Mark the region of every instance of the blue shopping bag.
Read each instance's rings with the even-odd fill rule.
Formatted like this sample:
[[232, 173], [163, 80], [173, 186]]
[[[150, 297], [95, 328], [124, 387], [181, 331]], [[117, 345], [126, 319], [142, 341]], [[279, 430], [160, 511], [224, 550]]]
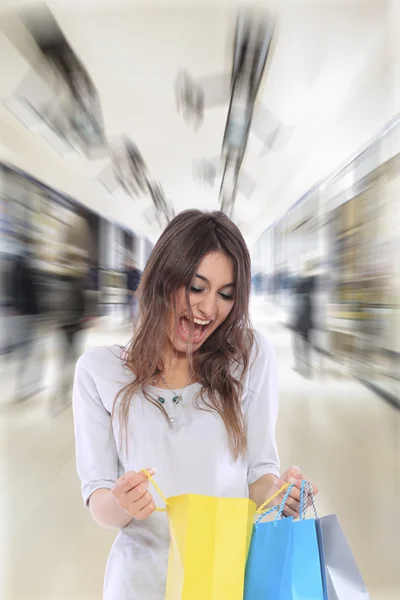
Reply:
[[326, 600], [324, 592], [323, 573], [323, 569], [321, 565], [321, 558], [318, 539], [316, 523], [315, 519], [306, 519], [306, 515], [308, 504], [308, 496], [310, 493], [316, 517], [317, 516], [312, 487], [307, 481], [303, 480], [301, 485], [300, 502], [300, 520], [293, 524], [292, 565], [292, 593], [291, 600]]
[[291, 600], [324, 600], [323, 583], [315, 521], [314, 519], [299, 520], [293, 524], [292, 589]]
[[[303, 481], [301, 486], [300, 521], [295, 521], [291, 518], [281, 519], [284, 507], [293, 485], [289, 486], [274, 521], [269, 523], [262, 523], [261, 518], [272, 511], [278, 509], [278, 506], [264, 512], [254, 527], [253, 534], [246, 568], [245, 589], [244, 600], [324, 600], [321, 563], [315, 519], [305, 519], [307, 507], [307, 499], [309, 491], [308, 482]], [[258, 512], [269, 502], [268, 500]]]
[[306, 519], [308, 494], [312, 489], [306, 480], [302, 481], [300, 499], [300, 520], [293, 524], [292, 589], [292, 600], [324, 600], [324, 593], [323, 578], [320, 557], [320, 553], [315, 519]]
[[260, 517], [254, 526], [246, 568], [244, 595], [244, 600], [291, 600], [292, 596], [292, 553], [293, 533], [293, 517], [279, 520], [293, 484], [287, 491], [276, 518], [274, 522], [261, 522], [265, 515], [277, 509], [278, 507], [262, 512], [263, 507], [267, 505], [274, 497], [267, 501], [259, 510]]

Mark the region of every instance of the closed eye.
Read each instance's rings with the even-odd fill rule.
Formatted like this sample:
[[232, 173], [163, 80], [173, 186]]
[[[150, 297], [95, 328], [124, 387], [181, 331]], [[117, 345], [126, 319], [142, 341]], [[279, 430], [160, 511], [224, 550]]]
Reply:
[[220, 297], [225, 300], [228, 301], [232, 301], [234, 298], [234, 296], [229, 294], [220, 293]]
[[[224, 293], [220, 292], [219, 295], [223, 300], [228, 301], [232, 301], [234, 298], [235, 297], [231, 294]], [[192, 293], [200, 293], [204, 292], [204, 289], [202, 288], [198, 288], [194, 286], [192, 286], [191, 285], [190, 290]]]

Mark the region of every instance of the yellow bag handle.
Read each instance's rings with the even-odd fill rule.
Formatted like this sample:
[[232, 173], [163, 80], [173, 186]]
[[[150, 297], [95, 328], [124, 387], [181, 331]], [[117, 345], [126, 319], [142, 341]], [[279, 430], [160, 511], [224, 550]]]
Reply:
[[268, 504], [281, 494], [284, 490], [288, 488], [290, 484], [286, 483], [273, 495], [267, 500], [257, 509], [256, 514], [261, 515], [265, 513], [266, 511], [264, 510]]
[[142, 471], [147, 477], [162, 499], [165, 503], [166, 504], [166, 508], [160, 508], [156, 507], [155, 511], [160, 512], [167, 512], [167, 509], [169, 505], [167, 498], [166, 498], [153, 478], [148, 472], [147, 470], [143, 469], [142, 470]]
[[[164, 508], [160, 508], [156, 507], [156, 512], [167, 512], [169, 504], [167, 499], [164, 495], [152, 476], [148, 472], [148, 471], [142, 468], [142, 471], [147, 477], [162, 499], [165, 503], [166, 507]], [[264, 514], [266, 506], [282, 493], [286, 489], [288, 488], [290, 484], [286, 483], [273, 495], [268, 499], [257, 509], [256, 514], [260, 515]]]

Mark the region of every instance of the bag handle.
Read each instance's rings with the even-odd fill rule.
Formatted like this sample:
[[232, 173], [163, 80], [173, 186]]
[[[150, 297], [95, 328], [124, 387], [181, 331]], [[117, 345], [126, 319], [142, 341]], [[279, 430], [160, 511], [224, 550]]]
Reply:
[[282, 493], [286, 488], [290, 487], [290, 483], [286, 483], [274, 494], [269, 498], [257, 509], [256, 514], [265, 516], [264, 515], [268, 512], [273, 509], [271, 509], [267, 511], [264, 510], [268, 504]]
[[315, 519], [319, 519], [316, 506], [315, 499], [313, 491], [313, 486], [307, 480], [303, 480], [301, 485], [300, 498], [300, 519], [305, 520], [306, 515], [308, 508], [308, 497], [310, 495], [313, 508]]
[[[311, 497], [315, 516], [316, 520], [318, 518], [312, 486], [307, 480], [302, 480], [300, 494], [300, 520], [305, 520], [306, 514], [308, 507], [308, 495], [312, 496]], [[292, 484], [287, 491], [284, 498], [278, 513], [273, 524], [276, 529], [279, 520], [282, 515], [287, 499], [292, 488], [294, 484]]]
[[282, 516], [285, 506], [291, 491], [294, 486], [294, 484], [290, 484], [286, 492], [282, 502], [279, 508], [279, 510], [274, 521], [274, 528], [276, 528], [279, 520]]
[[[286, 483], [274, 494], [269, 498], [257, 509], [256, 514], [260, 516], [255, 525], [257, 526], [260, 521], [268, 514], [278, 509], [279, 509], [274, 524], [275, 525], [280, 518], [282, 514], [291, 490], [295, 486], [293, 484]], [[307, 510], [307, 501], [308, 495], [310, 495], [316, 520], [318, 517], [312, 486], [307, 480], [303, 480], [301, 485], [300, 502], [300, 518], [304, 521]], [[169, 502], [152, 476], [148, 472], [145, 468], [141, 470], [145, 474], [164, 502], [166, 506], [165, 508], [160, 508], [156, 507], [156, 512], [167, 512]], [[266, 509], [269, 503], [280, 495], [285, 489], [286, 492], [281, 505], [277, 505], [269, 509]]]
[[[292, 484], [286, 483], [273, 495], [265, 502], [262, 504], [256, 512], [256, 514], [260, 515], [255, 524], [255, 529], [257, 529], [259, 524], [264, 517], [268, 514], [276, 510], [278, 511], [277, 516], [274, 522], [275, 527], [278, 520], [279, 520], [282, 514], [291, 490], [295, 486]], [[286, 492], [281, 505], [277, 505], [272, 508], [265, 510], [265, 507], [273, 500], [283, 492], [285, 489]]]
[[147, 477], [160, 496], [164, 502], [166, 506], [165, 508], [160, 508], [156, 507], [155, 510], [158, 512], [167, 512], [168, 507], [169, 503], [167, 499], [162, 492], [157, 484], [153, 478], [148, 472], [147, 470], [143, 469], [142, 470], [142, 471]]

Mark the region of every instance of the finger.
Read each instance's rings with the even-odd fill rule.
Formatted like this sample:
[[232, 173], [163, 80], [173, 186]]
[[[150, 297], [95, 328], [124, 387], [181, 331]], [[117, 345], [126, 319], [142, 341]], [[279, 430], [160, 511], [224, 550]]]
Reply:
[[300, 501], [302, 480], [300, 479], [290, 478], [290, 483], [294, 485], [293, 486], [290, 492], [290, 497], [294, 498], [295, 500]]
[[298, 501], [291, 498], [288, 498], [288, 499], [285, 505], [285, 509], [287, 507], [294, 511], [297, 514], [299, 514], [300, 510], [300, 504]]
[[141, 521], [146, 519], [154, 513], [156, 509], [156, 506], [153, 500], [149, 505], [142, 510], [140, 512], [136, 517], [137, 520]]
[[[284, 512], [287, 507], [288, 511], [288, 517], [290, 513], [291, 516], [298, 515], [300, 508], [300, 501], [299, 503], [300, 495], [299, 490], [292, 488], [291, 492], [286, 500], [284, 510]], [[283, 501], [286, 493], [283, 493], [278, 497], [277, 501], [280, 505]]]
[[286, 489], [282, 492], [283, 494], [286, 493], [288, 486], [291, 482], [283, 479], [279, 479], [277, 478], [274, 483], [276, 487], [278, 490], [282, 488], [284, 486], [286, 486]]
[[146, 476], [142, 473], [138, 473], [130, 471], [123, 475], [120, 479], [118, 479], [115, 486], [119, 493], [127, 493], [129, 490], [146, 481]]
[[149, 492], [141, 487], [146, 484], [142, 484], [126, 493], [120, 493], [116, 490], [111, 490], [116, 500], [117, 505], [121, 508], [126, 509], [133, 505], [134, 503], [139, 501], [146, 496]]
[[154, 500], [149, 493], [150, 498], [149, 500], [147, 495], [139, 502], [147, 502], [140, 510], [140, 511], [135, 514], [135, 519], [140, 521], [146, 519], [154, 512], [156, 508]]
[[142, 479], [138, 479], [132, 476], [132, 477], [125, 480], [117, 482], [116, 486], [113, 490], [114, 496], [121, 497], [135, 490], [136, 490], [136, 499], [140, 498], [147, 491], [149, 486], [149, 482]]
[[[122, 477], [117, 481], [116, 487], [119, 493], [125, 493], [129, 491], [138, 485], [148, 483], [148, 478], [144, 472], [139, 472], [129, 471]], [[148, 472], [151, 476], [156, 471], [153, 469], [149, 469]], [[147, 484], [146, 490], [148, 488]]]
[[[286, 481], [279, 479], [276, 480], [275, 484], [278, 488], [279, 489], [285, 485], [289, 484], [293, 484], [293, 486], [290, 492], [290, 496], [296, 500], [300, 500], [301, 479], [297, 479], [292, 477], [287, 481]], [[282, 494], [282, 500], [286, 491], [287, 493], [287, 488]]]
[[299, 479], [303, 479], [301, 467], [294, 465], [289, 468], [285, 473], [284, 477], [287, 482], [290, 478]]
[[146, 496], [146, 494], [149, 494], [148, 490], [149, 484], [148, 482], [145, 482], [133, 488], [124, 494], [121, 495], [122, 501], [124, 505], [127, 505], [136, 502]]
[[144, 496], [138, 500], [125, 505], [125, 509], [128, 513], [136, 518], [140, 511], [147, 507], [153, 500], [152, 496], [148, 491]]
[[286, 505], [283, 511], [283, 514], [286, 516], [291, 516], [296, 519], [297, 518], [299, 517], [299, 513], [294, 510], [288, 506]]

